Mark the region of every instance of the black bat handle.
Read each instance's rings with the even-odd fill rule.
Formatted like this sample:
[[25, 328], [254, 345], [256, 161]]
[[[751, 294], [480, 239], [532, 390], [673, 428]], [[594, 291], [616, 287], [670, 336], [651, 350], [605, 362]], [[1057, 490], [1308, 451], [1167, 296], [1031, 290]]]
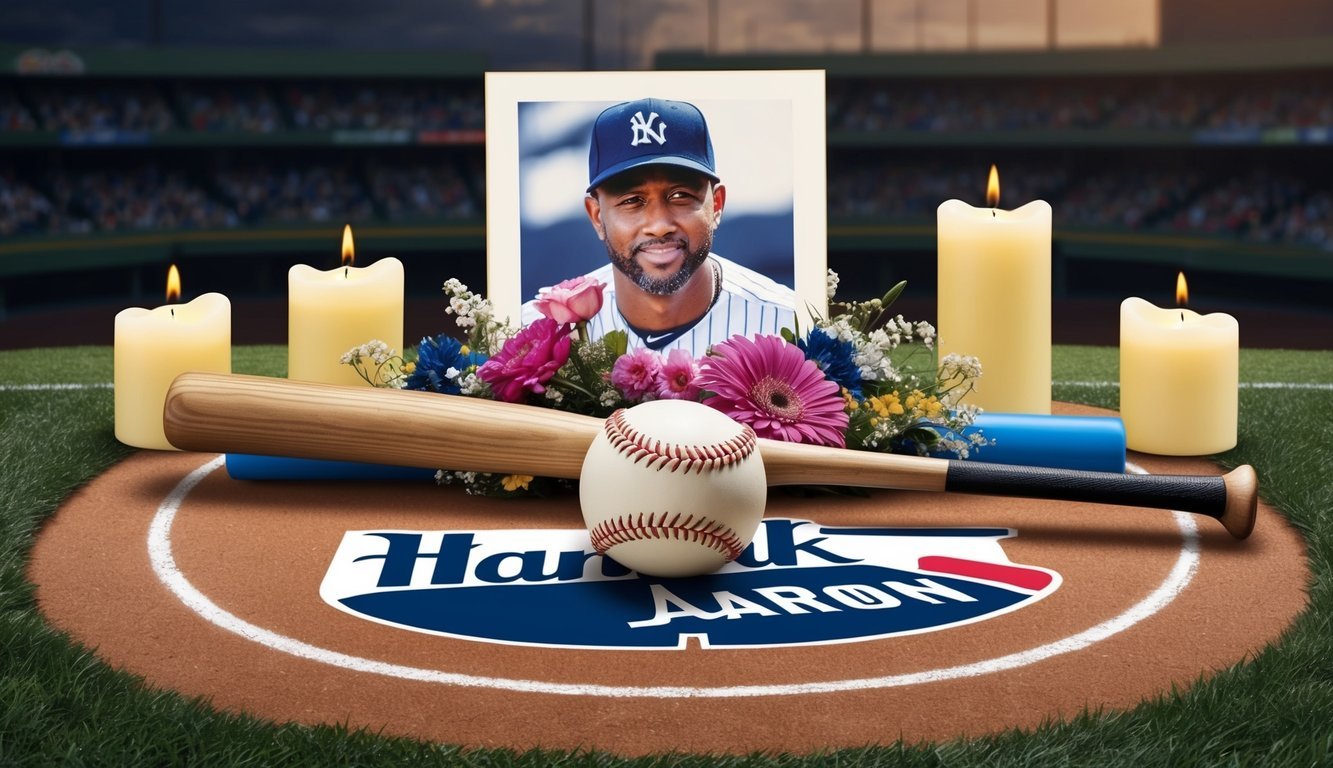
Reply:
[[948, 467], [945, 490], [953, 492], [1061, 500], [1169, 509], [1197, 513], [1218, 519], [1237, 538], [1245, 538], [1252, 532], [1257, 506], [1257, 482], [1253, 469], [1246, 464], [1223, 476], [1159, 475], [1138, 475], [1019, 466], [951, 460]]

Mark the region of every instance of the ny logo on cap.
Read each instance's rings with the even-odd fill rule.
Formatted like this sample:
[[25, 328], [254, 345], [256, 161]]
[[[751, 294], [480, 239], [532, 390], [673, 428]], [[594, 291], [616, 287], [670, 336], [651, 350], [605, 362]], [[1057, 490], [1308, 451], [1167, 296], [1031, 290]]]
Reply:
[[[660, 145], [665, 143], [665, 135], [666, 124], [658, 119], [658, 113], [652, 111], [646, 121], [643, 117], [642, 112], [638, 110], [630, 120], [630, 125], [633, 132], [631, 146], [635, 146], [648, 143], [650, 139], [655, 141]], [[657, 121], [658, 128], [655, 133], [652, 128], [654, 121]]]

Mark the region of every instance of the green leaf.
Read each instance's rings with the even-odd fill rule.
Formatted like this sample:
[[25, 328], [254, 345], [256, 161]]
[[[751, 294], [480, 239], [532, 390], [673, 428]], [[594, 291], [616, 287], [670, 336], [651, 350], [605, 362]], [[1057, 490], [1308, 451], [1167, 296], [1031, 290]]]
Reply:
[[882, 297], [881, 301], [884, 308], [886, 308], [894, 302], [904, 291], [907, 284], [906, 279], [898, 283], [894, 286]]
[[603, 335], [602, 340], [603, 345], [617, 358], [627, 353], [628, 346], [628, 336], [626, 332], [621, 330], [613, 330]]

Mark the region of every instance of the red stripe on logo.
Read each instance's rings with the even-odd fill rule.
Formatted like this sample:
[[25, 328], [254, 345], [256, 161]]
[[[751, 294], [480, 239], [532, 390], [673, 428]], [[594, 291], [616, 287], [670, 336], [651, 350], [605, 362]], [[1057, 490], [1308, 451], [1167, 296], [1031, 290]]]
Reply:
[[1052, 583], [1052, 576], [1046, 572], [1027, 568], [942, 556], [927, 556], [918, 559], [918, 567], [925, 570], [1003, 583], [1029, 590], [1040, 591]]

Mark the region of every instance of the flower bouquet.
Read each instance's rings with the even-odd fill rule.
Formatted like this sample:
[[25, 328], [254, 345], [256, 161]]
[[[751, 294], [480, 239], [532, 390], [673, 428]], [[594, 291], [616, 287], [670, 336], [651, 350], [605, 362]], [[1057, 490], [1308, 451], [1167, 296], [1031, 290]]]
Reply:
[[[901, 282], [880, 298], [859, 302], [833, 302], [839, 277], [829, 270], [827, 287], [832, 310], [828, 318], [812, 315], [810, 330], [784, 329], [782, 335], [736, 336], [717, 342], [699, 359], [680, 349], [664, 353], [644, 348], [629, 349], [627, 334], [618, 330], [590, 339], [586, 322], [601, 309], [604, 284], [582, 276], [542, 289], [533, 305], [543, 316], [521, 329], [497, 317], [490, 302], [454, 278], [442, 286], [460, 333], [423, 338], [415, 350], [402, 355], [376, 340], [348, 351], [341, 359], [374, 386], [413, 389], [555, 408], [598, 417], [653, 399], [695, 399], [751, 426], [759, 437], [851, 449], [922, 454], [948, 450], [962, 458], [987, 439], [970, 427], [980, 409], [962, 402], [982, 373], [977, 358], [949, 355], [936, 362], [933, 326], [888, 315], [888, 308], [906, 287]], [[463, 484], [468, 493], [486, 495], [543, 495], [568, 482], [522, 475], [496, 475], [440, 469], [437, 481]]]

